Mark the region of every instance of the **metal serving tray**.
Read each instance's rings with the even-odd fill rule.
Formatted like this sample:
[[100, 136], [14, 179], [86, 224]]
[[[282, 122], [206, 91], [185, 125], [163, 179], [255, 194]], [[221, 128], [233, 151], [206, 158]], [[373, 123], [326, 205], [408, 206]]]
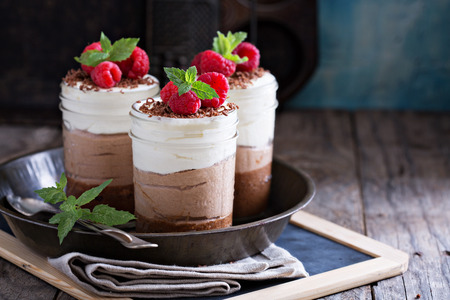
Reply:
[[25, 197], [37, 197], [34, 191], [43, 187], [53, 186], [64, 170], [62, 147], [25, 156], [0, 165], [0, 211], [6, 220], [15, 236], [28, 247], [48, 257], [55, 257], [75, 251], [97, 256], [127, 260], [137, 260], [155, 263], [191, 266], [216, 264], [233, 261], [256, 254], [277, 240], [288, 223], [290, 216], [308, 204], [314, 196], [315, 188], [313, 181], [307, 174], [275, 159], [272, 168], [273, 174], [269, 206], [262, 216], [253, 220], [234, 220], [234, 225], [228, 228], [194, 232], [172, 233], [135, 233], [138, 237], [158, 244], [160, 247], [136, 250], [125, 248], [113, 239], [81, 228], [74, 228], [60, 246], [57, 234], [57, 226], [48, 223], [49, 215], [44, 213], [30, 217], [26, 217], [18, 213], [8, 205], [4, 195], [13, 194]]

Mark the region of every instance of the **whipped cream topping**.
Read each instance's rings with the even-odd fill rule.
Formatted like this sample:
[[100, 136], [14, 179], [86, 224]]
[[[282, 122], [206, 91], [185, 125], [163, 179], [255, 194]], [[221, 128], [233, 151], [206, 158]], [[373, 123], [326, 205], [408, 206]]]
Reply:
[[271, 144], [274, 136], [275, 116], [275, 110], [278, 105], [276, 97], [276, 92], [278, 88], [278, 84], [274, 76], [267, 71], [262, 77], [254, 79], [246, 88], [233, 88], [228, 91], [228, 101], [232, 102], [239, 106], [238, 114], [239, 120], [238, 128], [239, 136], [237, 143], [238, 146], [244, 146], [261, 148]]
[[[133, 104], [131, 112], [132, 120], [130, 135], [133, 141], [133, 162], [135, 167], [141, 170], [162, 174], [167, 174], [187, 170], [204, 168], [209, 167], [236, 154], [236, 139], [237, 135], [236, 126], [238, 122], [236, 110], [231, 111], [227, 116], [223, 115], [211, 117], [195, 118], [175, 118], [152, 116], [142, 113], [139, 109], [145, 101], [140, 101]], [[154, 99], [161, 102], [160, 98]]]
[[153, 97], [159, 93], [160, 89], [158, 80], [149, 74], [144, 77], [150, 77], [155, 83], [151, 85], [144, 84], [140, 84], [136, 87], [130, 88], [114, 87], [109, 89], [89, 90], [80, 90], [81, 82], [71, 88], [64, 80], [61, 84], [61, 92], [60, 96], [61, 102], [60, 107], [63, 113], [63, 120], [65, 125], [69, 130], [74, 129], [84, 130], [96, 134], [103, 134], [126, 133], [130, 130], [130, 123], [129, 112], [132, 104], [137, 101]]

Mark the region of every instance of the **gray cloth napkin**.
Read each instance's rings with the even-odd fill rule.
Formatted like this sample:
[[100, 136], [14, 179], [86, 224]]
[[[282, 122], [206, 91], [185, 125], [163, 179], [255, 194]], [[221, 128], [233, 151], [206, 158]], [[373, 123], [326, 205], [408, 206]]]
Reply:
[[263, 280], [279, 278], [297, 278], [309, 276], [301, 262], [284, 249], [273, 244], [259, 254], [235, 262], [209, 266], [187, 267], [155, 264], [136, 261], [124, 261], [95, 257], [75, 252], [49, 260], [52, 265], [66, 274], [73, 280], [88, 290], [100, 296], [120, 297], [155, 298], [185, 297], [226, 295], [240, 290], [241, 286], [237, 280]]

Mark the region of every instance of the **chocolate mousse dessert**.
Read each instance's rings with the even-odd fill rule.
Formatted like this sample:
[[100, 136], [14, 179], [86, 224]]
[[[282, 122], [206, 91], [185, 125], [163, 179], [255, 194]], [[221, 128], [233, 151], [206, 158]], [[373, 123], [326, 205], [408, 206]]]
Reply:
[[139, 39], [122, 39], [112, 44], [106, 36], [102, 33], [100, 41], [87, 46], [80, 57], [75, 59], [81, 63], [81, 69], [70, 70], [63, 79], [61, 84], [60, 105], [63, 115], [63, 139], [65, 172], [68, 182], [66, 191], [68, 195], [80, 196], [84, 191], [99, 185], [107, 179], [113, 179], [110, 185], [93, 201], [85, 207], [92, 208], [99, 204], [106, 204], [117, 209], [134, 213], [134, 194], [131, 140], [128, 134], [131, 124], [129, 113], [131, 105], [138, 100], [149, 98], [159, 93], [159, 83], [156, 78], [148, 74], [149, 68], [149, 62], [148, 57], [144, 50], [136, 46]]
[[131, 109], [132, 123], [130, 135], [132, 137], [135, 193], [135, 212], [138, 232], [169, 232], [196, 231], [228, 227], [232, 225], [236, 143], [237, 108], [234, 104], [225, 102], [228, 89], [227, 79], [220, 73], [206, 73], [196, 78], [196, 68], [192, 67], [185, 71], [173, 68], [165, 68], [170, 81], [161, 91], [161, 97], [135, 103]]
[[229, 32], [226, 36], [219, 32], [213, 43], [213, 50], [207, 50], [196, 55], [191, 64], [201, 68], [200, 72], [209, 71], [219, 72], [227, 76], [229, 84], [228, 100], [239, 106], [238, 114], [239, 122], [238, 126], [239, 136], [237, 142], [235, 189], [233, 214], [235, 218], [254, 218], [260, 216], [265, 210], [267, 206], [270, 192], [272, 159], [273, 155], [273, 141], [275, 121], [275, 110], [278, 104], [276, 93], [278, 86], [276, 79], [269, 71], [265, 70], [259, 66], [260, 54], [258, 49], [250, 43], [244, 41], [247, 33], [239, 32], [233, 34]]
[[277, 83], [274, 76], [261, 68], [251, 71], [238, 71], [229, 78], [230, 88], [229, 99], [241, 107], [238, 113], [239, 120], [238, 129], [240, 135], [237, 142], [236, 165], [235, 206], [235, 217], [254, 217], [264, 212], [267, 206], [270, 192], [273, 151], [273, 143], [275, 120], [275, 110], [278, 104], [276, 97]]

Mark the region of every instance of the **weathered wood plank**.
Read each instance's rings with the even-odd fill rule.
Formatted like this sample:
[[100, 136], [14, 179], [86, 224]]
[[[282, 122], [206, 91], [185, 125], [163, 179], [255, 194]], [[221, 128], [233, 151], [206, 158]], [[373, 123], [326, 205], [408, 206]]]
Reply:
[[44, 282], [38, 278], [17, 267], [11, 263], [0, 257], [0, 299], [4, 300], [23, 299], [32, 299], [41, 300], [53, 299], [57, 291], [54, 287]]
[[374, 294], [377, 299], [413, 299], [420, 294], [423, 299], [448, 299], [450, 291], [450, 258], [448, 254], [450, 244], [450, 114], [374, 112], [358, 112], [356, 116], [357, 145], [359, 150], [360, 169], [367, 230], [368, 236], [406, 252], [410, 254], [410, 268], [403, 276], [379, 282], [374, 288]]
[[[1, 244], [0, 251], [0, 255], [17, 266], [23, 269], [37, 277], [54, 286], [78, 299], [101, 300], [109, 299], [109, 297], [101, 297], [96, 295], [91, 292], [86, 290], [81, 286], [72, 281], [72, 280], [63, 273], [53, 267], [47, 260], [47, 258], [35, 252], [10, 235], [0, 230], [0, 238]], [[130, 298], [117, 298], [117, 300], [130, 300]]]
[[[312, 202], [306, 207], [306, 211], [359, 233], [364, 233], [363, 209], [359, 186], [352, 129], [352, 122], [351, 113], [332, 111], [285, 111], [277, 115], [274, 145], [275, 156], [293, 165], [306, 171], [313, 179], [316, 185], [316, 195]], [[347, 299], [372, 299], [370, 286], [359, 288], [324, 298], [328, 300]]]
[[309, 111], [305, 112], [293, 111], [277, 115], [275, 139], [274, 144], [274, 152], [277, 157], [293, 165], [306, 171], [313, 179], [316, 185], [317, 193], [314, 199], [305, 210], [313, 214], [360, 233], [364, 233], [362, 205], [357, 176], [352, 134], [350, 113], [330, 111]]

